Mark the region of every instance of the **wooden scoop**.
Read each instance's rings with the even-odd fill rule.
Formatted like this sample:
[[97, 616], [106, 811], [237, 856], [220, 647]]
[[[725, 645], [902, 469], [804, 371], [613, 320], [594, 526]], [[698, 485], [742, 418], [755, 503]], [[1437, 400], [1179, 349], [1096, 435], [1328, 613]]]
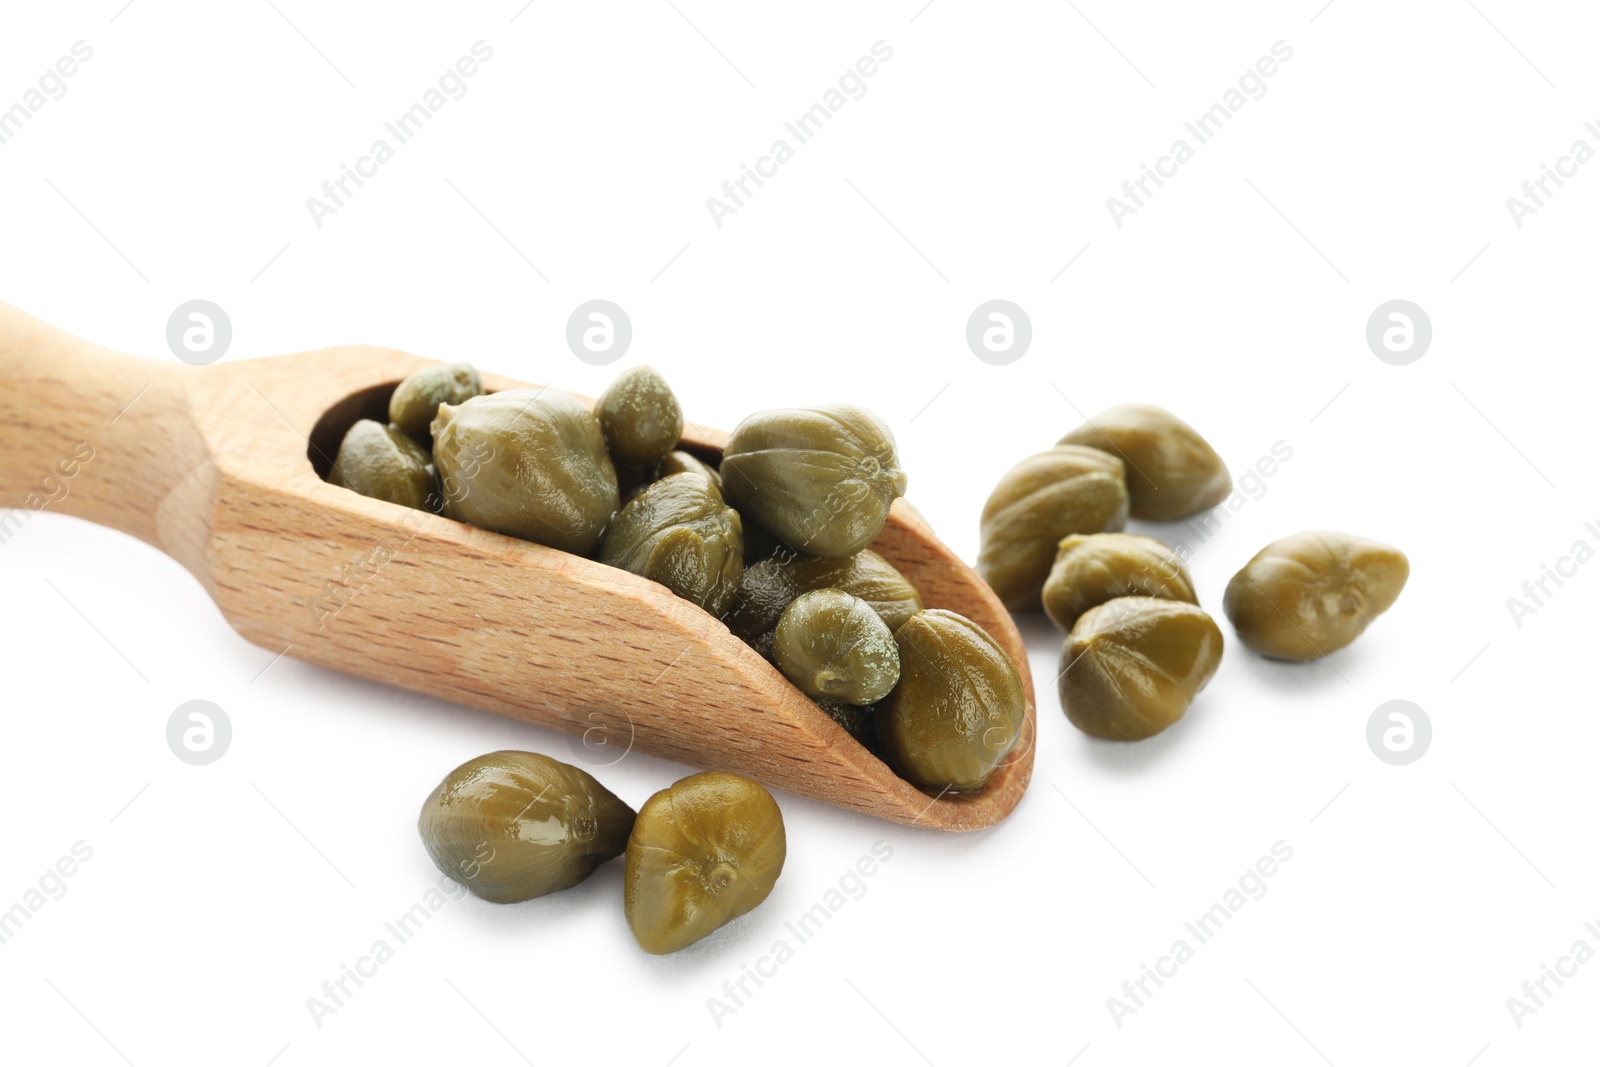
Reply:
[[[768, 785], [901, 823], [968, 831], [995, 824], [1016, 806], [1031, 776], [1036, 713], [1024, 643], [999, 599], [901, 501], [874, 546], [917, 587], [927, 606], [958, 611], [986, 629], [1016, 663], [1028, 695], [1027, 717], [1015, 752], [981, 792], [939, 795], [918, 790], [866, 751], [717, 619], [653, 582], [584, 558], [358, 495], [322, 480], [346, 428], [361, 417], [386, 421], [388, 397], [398, 380], [437, 361], [372, 346], [352, 346], [202, 367], [125, 355], [88, 344], [0, 303], [0, 506], [61, 511], [134, 535], [173, 557], [196, 576], [240, 635], [269, 651], [615, 745], [703, 767], [745, 774]], [[707, 457], [719, 456], [727, 436], [695, 428], [683, 446]], [[526, 384], [484, 374], [490, 391]]]

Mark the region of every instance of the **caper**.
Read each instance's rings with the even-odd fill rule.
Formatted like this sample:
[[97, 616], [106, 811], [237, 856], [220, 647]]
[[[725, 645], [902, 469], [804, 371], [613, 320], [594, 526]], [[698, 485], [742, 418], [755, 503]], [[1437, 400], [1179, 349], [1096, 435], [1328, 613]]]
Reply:
[[883, 620], [891, 633], [923, 607], [918, 592], [891, 563], [869, 549], [844, 558], [834, 559], [789, 555], [770, 556], [747, 567], [741, 578], [732, 611], [725, 620], [731, 631], [770, 659], [772, 655], [774, 631], [781, 616], [795, 598], [805, 592], [833, 588], [863, 599]]
[[1224, 610], [1245, 647], [1272, 658], [1303, 661], [1318, 658], [1348, 645], [1397, 600], [1409, 576], [1409, 562], [1404, 553], [1388, 545], [1355, 536], [1328, 531], [1305, 531], [1273, 542], [1256, 554], [1230, 581], [1224, 595]]
[[1199, 603], [1185, 565], [1169, 547], [1154, 538], [1122, 533], [1071, 535], [1060, 542], [1057, 557], [1043, 588], [1042, 599], [1045, 611], [1061, 630], [1070, 631], [1077, 618], [1092, 607], [1122, 596], [1150, 596]]
[[562, 391], [519, 389], [478, 396], [458, 405], [442, 404], [432, 425], [435, 458], [447, 517], [579, 555], [592, 555], [620, 502], [616, 475], [597, 421], [576, 399]]
[[533, 752], [499, 751], [470, 760], [449, 773], [424, 803], [418, 825], [426, 850], [440, 870], [482, 898], [502, 904], [521, 901], [574, 886], [589, 876], [598, 865], [624, 852], [636, 813], [585, 771]]
[[684, 948], [760, 905], [768, 897], [783, 867], [787, 849], [782, 816], [776, 802], [764, 787], [741, 776], [722, 772], [703, 772], [686, 778], [650, 797], [641, 808], [627, 845], [624, 874], [624, 912], [638, 944], [647, 952], [663, 955]]
[[813, 703], [855, 740], [870, 751], [876, 752], [879, 747], [876, 731], [876, 706], [861, 706], [825, 697], [813, 697]]
[[420, 440], [426, 440], [440, 403], [459, 404], [484, 392], [478, 371], [469, 363], [436, 364], [415, 373], [402, 380], [392, 393], [389, 405], [389, 421], [406, 433]]
[[1082, 731], [1097, 738], [1132, 741], [1152, 737], [1179, 720], [1216, 671], [1223, 649], [1222, 635], [1214, 620], [1197, 606], [1177, 600], [1134, 596], [1112, 599], [1080, 615], [1062, 647], [1059, 693], [1067, 718]]
[[354, 423], [346, 433], [335, 457], [328, 478], [330, 483], [370, 497], [421, 510], [436, 510], [435, 482], [428, 452], [395, 427], [364, 419]]
[[717, 468], [689, 452], [675, 449], [662, 458], [657, 470], [657, 478], [665, 478], [678, 473], [698, 473], [705, 477], [721, 492], [721, 479]]
[[860, 706], [875, 704], [893, 689], [900, 676], [900, 660], [893, 634], [868, 603], [838, 589], [824, 589], [801, 594], [783, 612], [774, 634], [774, 657], [779, 668], [788, 679], [809, 696], [832, 698]]
[[1063, 437], [1059, 443], [1082, 445], [1102, 449], [1121, 458], [1125, 464], [1131, 516], [1142, 521], [1169, 521], [1185, 518], [1217, 505], [1229, 496], [1233, 480], [1221, 458], [1197, 431], [1167, 410], [1151, 405], [1128, 404], [1110, 408]]
[[723, 615], [733, 600], [744, 565], [740, 515], [724, 503], [719, 492], [702, 474], [682, 473], [649, 484], [618, 513], [603, 541], [598, 560], [658, 582], [717, 616]]
[[1011, 611], [1039, 611], [1042, 587], [1049, 573], [1061, 539], [1072, 534], [1123, 530], [1128, 516], [1128, 498], [1121, 460], [1098, 449], [1060, 444], [1049, 451], [1032, 456], [1011, 468], [994, 488], [981, 514], [978, 571]]
[[877, 711], [879, 733], [887, 759], [901, 776], [917, 784], [938, 789], [973, 790], [981, 788], [1015, 745], [1025, 719], [1026, 697], [1017, 668], [988, 633], [964, 616], [938, 609], [917, 613], [894, 633], [901, 660], [901, 680]]
[[594, 413], [598, 419], [613, 460], [619, 466], [641, 469], [655, 465], [677, 445], [683, 431], [683, 417], [679, 402], [662, 376], [650, 366], [636, 366], [626, 370], [615, 379], [596, 402]]
[[845, 558], [868, 547], [883, 528], [892, 502], [905, 492], [906, 482], [890, 430], [873, 414], [859, 407], [837, 404], [811, 409], [784, 409], [757, 413], [741, 422], [728, 442], [720, 468], [729, 501], [792, 548], [816, 556]]

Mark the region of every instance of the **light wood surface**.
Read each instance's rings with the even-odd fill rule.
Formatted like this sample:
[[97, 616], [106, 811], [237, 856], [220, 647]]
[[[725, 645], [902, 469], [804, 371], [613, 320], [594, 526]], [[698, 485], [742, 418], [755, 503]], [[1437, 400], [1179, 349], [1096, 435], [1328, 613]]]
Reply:
[[[91, 345], [0, 303], [0, 507], [34, 507], [56, 479], [70, 490], [48, 508], [123, 531], [171, 555], [196, 576], [240, 635], [273, 652], [568, 732], [601, 731], [607, 742], [702, 767], [741, 773], [778, 788], [902, 823], [969, 831], [997, 823], [1017, 805], [1032, 773], [1036, 710], [1024, 643], [1003, 606], [983, 582], [936, 538], [912, 508], [899, 501], [874, 548], [903, 572], [930, 606], [960, 612], [986, 629], [1016, 663], [1029, 697], [1018, 748], [982, 792], [936, 797], [897, 778], [715, 618], [655, 583], [593, 561], [368, 498], [326, 483], [319, 475], [355, 417], [382, 417], [392, 384], [434, 361], [379, 347], [353, 346], [203, 367], [125, 355]], [[719, 453], [727, 435], [694, 427], [683, 443], [706, 454]], [[485, 374], [488, 389], [521, 388], [524, 384]]]

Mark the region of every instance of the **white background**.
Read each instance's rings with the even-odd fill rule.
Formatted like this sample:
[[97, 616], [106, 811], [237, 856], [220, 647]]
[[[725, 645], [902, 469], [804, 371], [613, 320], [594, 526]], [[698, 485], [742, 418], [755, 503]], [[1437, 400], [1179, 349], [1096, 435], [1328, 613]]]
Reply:
[[[1219, 673], [1183, 722], [1136, 746], [1089, 741], [1063, 719], [1052, 681], [1060, 639], [1045, 622], [1025, 622], [1039, 694], [1039, 742], [1033, 787], [1008, 822], [972, 837], [903, 828], [781, 794], [791, 850], [779, 888], [759, 911], [689, 951], [654, 959], [635, 948], [622, 916], [619, 863], [572, 891], [515, 907], [455, 900], [319, 1028], [306, 1005], [436, 881], [413, 824], [430, 787], [459, 761], [502, 746], [569, 755], [564, 736], [283, 660], [236, 637], [185, 570], [131, 538], [47, 513], [0, 547], [0, 641], [10, 688], [1, 763], [0, 909], [18, 901], [79, 840], [94, 855], [0, 952], [1, 1047], [8, 1062], [307, 1064], [357, 1062], [981, 1062], [1524, 1063], [1592, 1058], [1600, 963], [1586, 965], [1518, 1028], [1505, 1002], [1600, 920], [1592, 776], [1600, 724], [1576, 677], [1592, 662], [1600, 565], [1584, 567], [1518, 628], [1505, 603], [1600, 520], [1589, 444], [1599, 164], [1589, 165], [1519, 229], [1505, 203], [1600, 118], [1594, 14], [1583, 5], [1450, 0], [1197, 4], [712, 4], [339, 4], [101, 0], [0, 10], [0, 106], [9, 106], [80, 39], [95, 55], [0, 153], [0, 299], [103, 344], [169, 361], [164, 324], [178, 303], [208, 298], [232, 317], [232, 360], [361, 340], [596, 394], [619, 368], [646, 361], [666, 373], [695, 421], [727, 428], [758, 408], [846, 399], [875, 408], [897, 432], [914, 502], [968, 560], [983, 499], [1004, 469], [1114, 402], [1158, 402], [1192, 421], [1240, 473], [1281, 440], [1294, 454], [1194, 557], [1202, 604], [1218, 610], [1226, 579], [1267, 541], [1308, 526], [1342, 529], [1402, 546], [1414, 573], [1397, 606], [1353, 646], [1316, 665], [1270, 665], [1231, 642]], [[495, 50], [467, 88], [319, 230], [304, 204], [480, 38]], [[1281, 39], [1294, 57], [1140, 212], [1114, 226], [1107, 200]], [[721, 229], [704, 204], [881, 39], [894, 58]], [[880, 839], [894, 850], [866, 889], [719, 1028], [706, 1005]], [[1281, 840], [1294, 858], [1142, 1008], [1115, 1025], [1106, 1003]], [[596, 296], [624, 306], [636, 333], [622, 362], [597, 369], [566, 350], [567, 315]], [[1408, 367], [1379, 362], [1363, 338], [1372, 309], [1396, 297], [1418, 302], [1433, 320], [1433, 347]], [[173, 708], [196, 697], [219, 703], [234, 723], [232, 748], [205, 768], [174, 759], [163, 734]], [[1367, 718], [1389, 699], [1416, 701], [1433, 721], [1433, 746], [1412, 766], [1386, 766], [1366, 747]], [[963, 340], [971, 310], [997, 296], [1028, 310], [1034, 343], [1013, 365], [982, 364]], [[634, 806], [690, 769], [634, 754], [601, 776]]]

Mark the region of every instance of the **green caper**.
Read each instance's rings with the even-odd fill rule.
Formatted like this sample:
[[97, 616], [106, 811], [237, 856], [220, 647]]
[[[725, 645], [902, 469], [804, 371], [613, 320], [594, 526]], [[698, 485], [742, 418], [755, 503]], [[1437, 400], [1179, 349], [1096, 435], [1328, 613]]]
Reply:
[[333, 461], [328, 479], [330, 483], [370, 497], [421, 510], [436, 510], [435, 481], [428, 452], [397, 428], [364, 418], [353, 424], [346, 434]]
[[444, 514], [459, 521], [581, 555], [592, 555], [620, 503], [617, 478], [596, 419], [576, 399], [562, 391], [519, 389], [478, 396], [458, 405], [442, 404], [432, 425], [434, 455], [444, 499]]
[[832, 698], [860, 706], [875, 704], [893, 689], [900, 676], [900, 660], [893, 634], [869, 604], [851, 594], [835, 589], [823, 589], [801, 594], [784, 610], [774, 633], [774, 657], [781, 672], [809, 696]]
[[1009, 609], [1020, 612], [1040, 610], [1041, 592], [1062, 538], [1075, 533], [1094, 533], [1123, 530], [1128, 516], [1128, 498], [1121, 460], [1098, 449], [1069, 445], [1061, 445], [1026, 459], [1007, 471], [991, 494], [981, 514], [978, 571]]
[[722, 615], [733, 601], [743, 567], [742, 529], [739, 514], [725, 504], [715, 487], [702, 474], [682, 473], [649, 484], [618, 513], [602, 544], [599, 561], [658, 582], [717, 616]]
[[484, 392], [478, 371], [470, 363], [448, 363], [428, 367], [409, 376], [400, 382], [391, 396], [389, 407], [389, 421], [406, 433], [420, 440], [426, 440], [440, 403], [459, 404]]
[[583, 770], [535, 753], [501, 750], [466, 762], [448, 774], [423, 805], [418, 827], [428, 853], [440, 870], [481, 897], [500, 904], [521, 901], [574, 886], [589, 876], [598, 865], [624, 852], [635, 820], [635, 812]]
[[641, 469], [655, 465], [677, 445], [683, 431], [683, 417], [679, 402], [662, 376], [650, 366], [631, 367], [617, 377], [596, 402], [595, 412], [614, 462], [619, 466]]
[[1063, 630], [1070, 631], [1079, 616], [1091, 608], [1115, 598], [1127, 596], [1150, 596], [1199, 603], [1185, 565], [1169, 547], [1154, 538], [1122, 533], [1071, 535], [1060, 542], [1057, 558], [1044, 585], [1042, 600], [1047, 615]]
[[870, 751], [876, 752], [879, 747], [876, 732], [876, 706], [861, 706], [825, 697], [813, 697], [813, 703], [855, 740]]
[[906, 491], [906, 475], [901, 471], [893, 437], [887, 426], [865, 409], [837, 403], [813, 409], [785, 409], [762, 412], [744, 419], [730, 437], [720, 468], [729, 501], [792, 548], [816, 556], [845, 558], [868, 547], [883, 528], [892, 502]]
[[1223, 649], [1223, 637], [1213, 618], [1192, 603], [1132, 595], [1108, 601], [1081, 614], [1064, 643], [1059, 680], [1060, 697], [1068, 719], [1082, 731], [1097, 738], [1131, 741], [1152, 737], [1179, 720], [1216, 671]]
[[894, 633], [901, 660], [901, 680], [877, 712], [879, 734], [888, 761], [902, 777], [916, 784], [939, 789], [974, 790], [981, 788], [1016, 744], [1026, 716], [1026, 696], [1017, 668], [988, 633], [967, 618], [945, 610], [926, 610], [915, 615]]
[[1272, 658], [1303, 661], [1318, 658], [1351, 644], [1377, 617], [1394, 605], [1409, 576], [1409, 559], [1396, 548], [1360, 537], [1328, 531], [1305, 531], [1273, 542], [1256, 554], [1230, 581], [1224, 595], [1224, 610], [1245, 647]]
[[683, 450], [673, 450], [663, 457], [657, 469], [657, 478], [665, 478], [678, 473], [697, 473], [706, 477], [721, 492], [721, 477], [716, 467]]
[[663, 955], [684, 948], [759, 906], [769, 895], [782, 870], [787, 850], [782, 814], [770, 793], [758, 784], [735, 774], [705, 771], [686, 778], [648, 798], [640, 811], [627, 844], [624, 875], [624, 912], [638, 944], [647, 952]]
[[1157, 406], [1130, 404], [1109, 408], [1062, 438], [1060, 443], [1097, 447], [1123, 459], [1132, 518], [1150, 521], [1169, 521], [1185, 518], [1217, 505], [1229, 496], [1233, 481], [1220, 456], [1200, 434], [1170, 412]]
[[923, 607], [919, 594], [896, 568], [881, 556], [869, 549], [841, 559], [788, 555], [771, 556], [747, 567], [741, 578], [731, 613], [725, 618], [731, 632], [771, 659], [774, 631], [781, 616], [795, 598], [808, 591], [835, 588], [865, 601], [884, 621], [891, 633]]

